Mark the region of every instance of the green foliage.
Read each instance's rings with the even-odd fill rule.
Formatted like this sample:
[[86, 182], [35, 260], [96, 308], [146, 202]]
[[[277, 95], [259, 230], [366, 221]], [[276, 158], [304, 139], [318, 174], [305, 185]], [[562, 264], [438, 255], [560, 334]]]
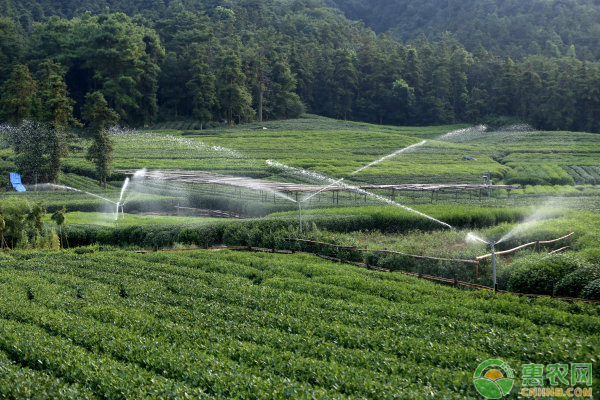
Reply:
[[116, 123], [118, 119], [117, 113], [109, 107], [107, 102], [101, 92], [94, 92], [86, 95], [86, 102], [82, 111], [82, 119], [87, 123], [87, 127], [93, 140], [92, 144], [89, 148], [86, 157], [89, 161], [93, 161], [96, 167], [96, 171], [101, 185], [107, 186], [107, 179], [110, 175], [110, 166], [113, 156], [113, 145], [111, 140], [106, 131], [107, 127]]
[[237, 54], [233, 53], [228, 53], [221, 61], [216, 85], [217, 89], [217, 99], [225, 114], [229, 124], [233, 126], [235, 119], [239, 123], [247, 120], [255, 113], [251, 108], [251, 96], [244, 84], [246, 80], [241, 68], [241, 60]]
[[600, 267], [597, 265], [590, 265], [581, 267], [565, 276], [556, 286], [554, 290], [555, 295], [567, 297], [581, 297], [583, 289], [594, 280], [600, 279]]
[[15, 21], [4, 15], [0, 16], [0, 82], [3, 82], [7, 80], [12, 72], [13, 64], [19, 61], [22, 56], [24, 39]]
[[411, 41], [424, 34], [430, 37], [438, 37], [449, 31], [453, 32], [456, 36], [469, 50], [474, 51], [481, 45], [495, 53], [519, 58], [525, 55], [543, 53], [555, 56], [566, 54], [571, 57], [582, 51], [588, 59], [598, 59], [600, 54], [597, 40], [588, 28], [597, 29], [600, 13], [596, 4], [575, 0], [569, 0], [565, 2], [537, 0], [527, 4], [520, 2], [507, 2], [495, 0], [483, 3], [478, 1], [470, 0], [458, 3], [429, 0], [415, 4], [407, 0], [379, 1], [365, 2], [354, 0], [329, 0], [328, 3], [340, 8], [348, 18], [363, 21], [377, 32], [390, 32], [402, 41]]
[[552, 295], [555, 289], [564, 278], [573, 271], [581, 267], [581, 260], [577, 257], [571, 254], [565, 253], [566, 254], [543, 255], [532, 255], [515, 261], [507, 286], [508, 290], [517, 293], [527, 293]]
[[557, 165], [547, 164], [541, 165], [533, 165], [519, 166], [507, 172], [504, 179], [507, 184], [538, 185], [572, 185], [575, 183], [573, 178], [564, 170]]
[[37, 86], [35, 81], [31, 75], [27, 65], [18, 64], [14, 66], [9, 79], [5, 81], [0, 90], [0, 116], [14, 125], [19, 125], [34, 113], [35, 97]]
[[61, 158], [65, 153], [66, 146], [64, 133], [47, 125], [36, 122], [26, 121], [21, 126], [11, 129], [9, 139], [13, 147], [15, 155], [14, 162], [24, 181], [34, 183], [56, 182], [61, 164]]
[[[3, 370], [0, 395], [9, 397], [17, 385], [31, 397], [49, 396], [61, 389], [77, 398], [251, 397], [261, 399], [307, 396], [317, 398], [346, 396], [371, 399], [396, 396], [401, 386], [403, 395], [421, 399], [477, 397], [472, 381], [473, 371], [481, 361], [494, 357], [503, 357], [516, 370], [531, 362], [543, 364], [554, 362], [556, 351], [564, 355], [566, 363], [593, 359], [599, 314], [596, 307], [583, 304], [577, 307], [551, 300], [524, 299], [514, 296], [462, 291], [395, 274], [373, 272], [301, 255], [279, 255], [221, 252], [201, 252], [136, 254], [110, 251], [79, 255], [68, 252], [14, 253], [0, 271], [0, 360]], [[35, 294], [35, 301], [27, 300], [26, 287]]]
[[0, 247], [17, 248], [53, 248], [53, 232], [45, 228], [42, 221], [43, 216], [45, 212], [45, 208], [40, 203], [31, 203], [21, 199], [10, 198], [2, 201], [2, 212], [0, 220], [0, 234], [1, 238]]
[[[551, 38], [537, 38], [519, 48], [517, 57], [498, 57], [481, 46], [481, 34], [475, 33], [462, 43], [452, 34], [413, 37], [410, 44], [400, 44], [389, 35], [374, 35], [373, 31], [351, 22], [335, 10], [324, 7], [321, 2], [277, 2], [261, 0], [214, 6], [213, 2], [189, 2], [168, 5], [151, 2], [110, 4], [110, 8], [87, 2], [66, 8], [30, 0], [32, 11], [21, 4], [3, 5], [7, 14], [20, 19], [23, 29], [29, 33], [26, 42], [21, 45], [15, 22], [0, 24], [7, 40], [14, 39], [17, 49], [8, 46], [2, 51], [11, 62], [29, 62], [35, 71], [46, 58], [65, 66], [68, 89], [74, 96], [76, 114], [84, 102], [84, 94], [97, 90], [102, 92], [110, 105], [128, 125], [147, 126], [157, 119], [190, 121], [202, 127], [225, 119], [229, 122], [297, 117], [306, 110], [326, 116], [379, 123], [410, 124], [497, 121], [525, 121], [539, 128], [599, 131], [600, 98], [595, 88], [600, 80], [600, 68], [596, 62], [584, 62], [576, 57], [590, 60], [589, 40], [571, 46], [553, 33]], [[402, 15], [423, 14], [424, 5], [401, 11]], [[7, 107], [5, 118], [19, 120], [15, 107]], [[488, 49], [498, 47], [484, 42]], [[0, 69], [0, 83], [5, 79]], [[32, 26], [31, 19], [41, 22]]]
[[600, 279], [597, 279], [592, 281], [582, 290], [581, 295], [582, 298], [593, 300], [600, 300]]

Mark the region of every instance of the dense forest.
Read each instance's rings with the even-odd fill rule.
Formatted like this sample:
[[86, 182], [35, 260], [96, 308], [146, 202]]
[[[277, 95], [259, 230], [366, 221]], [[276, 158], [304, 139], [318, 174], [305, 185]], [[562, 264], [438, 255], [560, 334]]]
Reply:
[[421, 33], [433, 40], [448, 31], [454, 33], [459, 41], [469, 50], [473, 51], [480, 45], [496, 54], [519, 59], [531, 54], [541, 54], [552, 57], [564, 55], [571, 45], [575, 45], [579, 56], [589, 60], [600, 60], [600, 2], [596, 0], [420, 0], [326, 0], [327, 4], [341, 9], [349, 19], [361, 20], [377, 32], [389, 32], [398, 39], [404, 42], [414, 41]]
[[[116, 113], [114, 119], [125, 125], [146, 126], [158, 120], [194, 119], [208, 126], [216, 123], [296, 117], [306, 111], [332, 117], [390, 124], [432, 124], [462, 122], [527, 122], [540, 129], [600, 131], [600, 65], [586, 56], [593, 50], [564, 42], [551, 53], [541, 50], [525, 57], [502, 57], [479, 42], [475, 47], [449, 32], [438, 35], [421, 35], [403, 44], [390, 35], [376, 34], [362, 23], [349, 21], [342, 13], [315, 0], [145, 1], [23, 1], [1, 0], [0, 7], [0, 110], [2, 119], [15, 123], [28, 119], [51, 122], [57, 117], [46, 110], [60, 103], [67, 114], [60, 126], [85, 122], [85, 102], [93, 98]], [[413, 3], [432, 8], [430, 2]]]

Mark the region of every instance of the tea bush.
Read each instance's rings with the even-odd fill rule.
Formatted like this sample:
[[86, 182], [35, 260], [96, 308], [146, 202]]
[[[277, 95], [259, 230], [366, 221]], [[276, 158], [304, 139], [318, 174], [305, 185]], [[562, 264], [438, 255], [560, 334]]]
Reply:
[[[402, 275], [370, 271], [303, 255], [289, 255], [196, 251], [192, 252], [134, 254], [121, 251], [111, 251], [80, 254], [53, 251], [49, 252], [16, 252], [0, 267], [0, 398], [142, 398], [146, 399], [223, 398], [281, 399], [286, 398], [363, 398], [460, 399], [477, 397], [472, 378], [476, 365], [489, 358], [500, 357], [518, 371], [526, 363], [553, 364], [560, 353], [564, 362], [593, 362], [596, 356], [599, 307], [588, 304], [573, 305], [551, 299], [530, 299], [509, 295], [457, 290]], [[599, 371], [593, 369], [594, 389], [598, 387]]]
[[581, 297], [585, 299], [596, 300], [600, 300], [600, 278], [590, 282], [582, 291], [581, 293]]
[[553, 293], [558, 296], [571, 297], [581, 297], [582, 290], [591, 282], [597, 279], [600, 279], [600, 266], [596, 265], [588, 265], [579, 268], [565, 276], [556, 286]]
[[553, 295], [554, 289], [565, 276], [582, 266], [581, 258], [569, 253], [549, 255], [545, 254], [541, 255], [532, 255], [524, 257], [515, 261], [508, 281], [507, 287], [509, 291], [521, 293]]

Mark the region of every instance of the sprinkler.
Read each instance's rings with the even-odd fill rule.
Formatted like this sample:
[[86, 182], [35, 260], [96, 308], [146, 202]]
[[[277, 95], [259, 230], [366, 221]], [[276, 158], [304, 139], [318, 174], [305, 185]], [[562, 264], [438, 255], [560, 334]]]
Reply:
[[299, 212], [299, 229], [301, 234], [303, 230], [302, 223], [302, 210], [301, 206], [302, 202], [298, 202]]
[[493, 278], [493, 282], [494, 292], [498, 291], [497, 290], [496, 268], [496, 259], [495, 248], [496, 242], [492, 241], [488, 243], [491, 245], [492, 262]]
[[115, 222], [115, 226], [118, 227], [119, 211], [119, 210], [121, 206], [120, 202], [117, 202], [116, 205]]

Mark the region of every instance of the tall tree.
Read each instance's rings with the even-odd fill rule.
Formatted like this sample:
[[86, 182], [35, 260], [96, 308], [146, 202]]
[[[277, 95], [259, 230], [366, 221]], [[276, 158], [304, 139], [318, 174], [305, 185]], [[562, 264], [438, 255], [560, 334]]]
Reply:
[[280, 60], [274, 64], [272, 71], [270, 100], [272, 113], [275, 118], [298, 118], [305, 110], [304, 106], [298, 95], [294, 92], [296, 88], [296, 81], [295, 77], [291, 72], [288, 64], [285, 60]]
[[358, 84], [358, 75], [354, 63], [354, 53], [348, 50], [343, 49], [336, 52], [334, 58], [334, 69], [333, 78], [331, 84], [333, 95], [333, 105], [334, 111], [337, 117], [347, 119], [352, 107], [353, 101], [355, 97]]
[[13, 67], [14, 63], [20, 59], [23, 51], [24, 40], [20, 33], [16, 23], [9, 18], [0, 15], [0, 83], [4, 82], [9, 76]]
[[9, 78], [0, 89], [0, 111], [3, 118], [18, 126], [24, 120], [32, 116], [37, 85], [30, 73], [28, 66], [20, 64], [15, 66]]
[[251, 117], [254, 113], [251, 107], [252, 99], [250, 94], [245, 86], [245, 77], [242, 71], [240, 57], [234, 53], [230, 53], [221, 59], [217, 83], [217, 94], [219, 103], [224, 111], [228, 122], [231, 126], [234, 122], [234, 117], [240, 121]]
[[108, 103], [101, 92], [96, 91], [87, 95], [82, 111], [82, 119], [87, 123], [87, 129], [91, 136], [93, 141], [92, 145], [88, 148], [87, 158], [95, 164], [99, 181], [106, 189], [107, 186], [107, 179], [110, 175], [110, 164], [112, 160], [113, 145], [111, 140], [106, 131], [107, 127], [114, 124], [118, 121], [118, 114], [108, 106]]
[[37, 75], [39, 86], [38, 90], [39, 104], [38, 119], [48, 124], [50, 128], [50, 133], [47, 144], [49, 153], [48, 179], [56, 184], [61, 165], [61, 158], [67, 156], [66, 131], [70, 126], [77, 125], [78, 123], [73, 116], [73, 107], [74, 101], [70, 98], [64, 78], [65, 72], [61, 65], [48, 59], [40, 64]]
[[191, 61], [191, 79], [186, 83], [186, 87], [191, 96], [192, 101], [192, 116], [200, 121], [201, 130], [204, 123], [212, 120], [217, 101], [215, 93], [215, 82], [216, 78], [205, 59], [205, 57], [202, 53], [202, 47], [196, 44], [192, 45], [194, 55]]

